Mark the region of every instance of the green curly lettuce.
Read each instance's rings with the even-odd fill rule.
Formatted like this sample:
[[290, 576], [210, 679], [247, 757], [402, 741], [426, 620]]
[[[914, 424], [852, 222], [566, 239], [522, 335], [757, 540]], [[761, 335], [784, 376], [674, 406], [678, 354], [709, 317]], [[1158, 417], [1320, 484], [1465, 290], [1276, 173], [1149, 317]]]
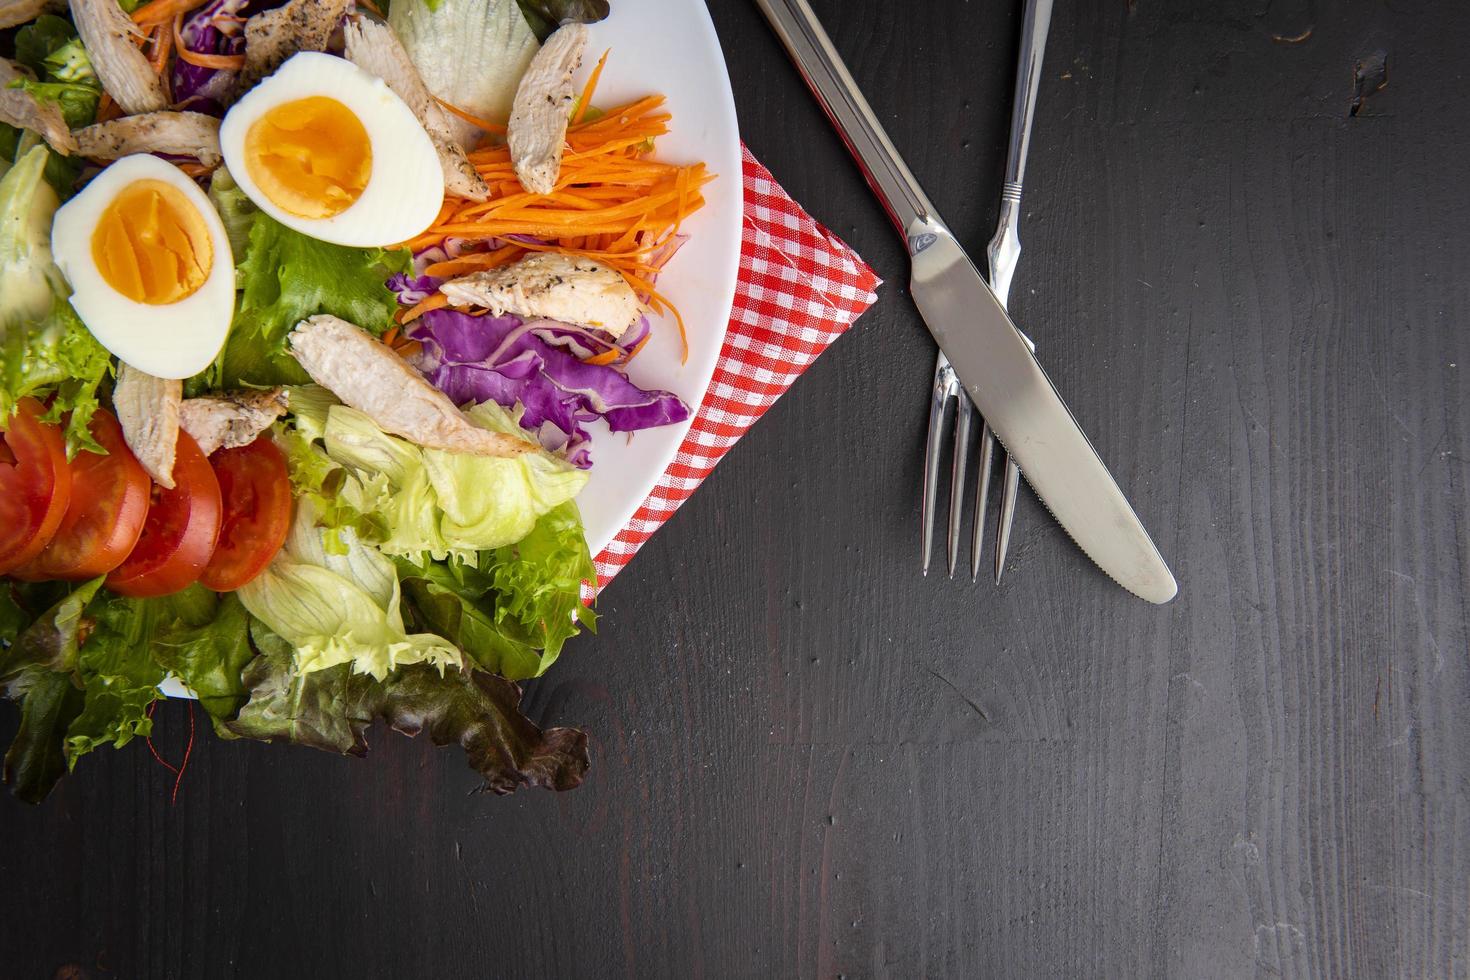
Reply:
[[406, 250], [339, 246], [302, 235], [242, 203], [243, 193], [228, 178], [211, 196], [227, 222], [226, 226], [233, 243], [241, 236], [246, 218], [250, 223], [244, 252], [237, 255], [237, 287], [240, 293], [228, 340], [215, 363], [190, 390], [251, 385], [304, 384], [310, 379], [287, 351], [287, 336], [302, 319], [317, 314], [334, 314], [379, 335], [392, 326], [398, 297], [385, 284], [392, 274], [409, 270], [413, 256]]

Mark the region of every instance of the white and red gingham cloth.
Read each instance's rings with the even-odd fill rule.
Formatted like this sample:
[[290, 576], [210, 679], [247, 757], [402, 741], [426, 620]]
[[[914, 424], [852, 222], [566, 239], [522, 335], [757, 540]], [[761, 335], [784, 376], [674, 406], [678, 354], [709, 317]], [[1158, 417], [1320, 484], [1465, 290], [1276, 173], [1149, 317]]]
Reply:
[[744, 213], [741, 268], [728, 329], [710, 387], [673, 462], [626, 526], [594, 560], [600, 587], [605, 587], [664, 522], [692, 495], [718, 462], [822, 352], [875, 302], [879, 279], [852, 249], [816, 222], [790, 198], [746, 148], [743, 154]]

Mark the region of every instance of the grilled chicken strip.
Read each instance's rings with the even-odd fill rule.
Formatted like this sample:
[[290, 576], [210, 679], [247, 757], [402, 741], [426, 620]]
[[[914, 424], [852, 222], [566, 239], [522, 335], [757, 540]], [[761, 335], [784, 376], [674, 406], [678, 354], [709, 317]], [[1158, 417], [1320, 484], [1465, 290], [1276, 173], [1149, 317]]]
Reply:
[[66, 8], [65, 0], [0, 0], [0, 30], [27, 23], [43, 13], [60, 11]]
[[131, 154], [159, 152], [196, 157], [204, 166], [215, 167], [222, 161], [219, 139], [219, 120], [203, 113], [190, 112], [160, 111], [125, 117], [85, 127], [72, 133], [81, 155], [94, 158], [112, 160]]
[[288, 409], [288, 401], [284, 388], [277, 387], [269, 390], [247, 390], [183, 400], [179, 413], [179, 426], [192, 437], [206, 456], [221, 448], [236, 448], [249, 445]]
[[0, 58], [0, 122], [36, 132], [41, 135], [52, 148], [63, 155], [76, 153], [76, 144], [58, 106], [50, 101], [39, 101], [27, 91], [10, 87], [12, 83], [20, 79], [28, 79], [32, 76], [24, 67], [8, 59]]
[[550, 36], [534, 58], [518, 86], [508, 126], [508, 145], [514, 169], [523, 187], [535, 194], [552, 193], [559, 176], [567, 127], [574, 98], [572, 79], [581, 62], [589, 35], [588, 27], [581, 24], [570, 24], [560, 28]]
[[525, 440], [480, 428], [469, 421], [452, 402], [392, 350], [355, 325], [331, 315], [315, 315], [299, 323], [290, 337], [291, 352], [315, 382], [330, 390], [347, 405], [366, 414], [382, 429], [425, 447], [495, 457], [514, 457], [540, 448]]
[[490, 191], [466, 156], [465, 150], [455, 138], [448, 115], [429, 91], [395, 33], [387, 24], [364, 17], [359, 17], [345, 28], [345, 52], [349, 61], [385, 82], [410, 108], [431, 138], [443, 170], [446, 190], [455, 195], [477, 201], [485, 201]]
[[273, 72], [291, 56], [300, 51], [323, 51], [340, 21], [353, 5], [353, 0], [291, 0], [283, 6], [254, 14], [245, 24], [245, 65], [237, 81], [237, 93], [243, 93], [261, 79]]
[[115, 413], [120, 423], [126, 444], [155, 483], [170, 490], [175, 487], [173, 472], [179, 427], [182, 381], [159, 379], [120, 362], [113, 396]]
[[127, 115], [163, 110], [168, 106], [160, 75], [154, 72], [142, 50], [134, 43], [135, 27], [116, 0], [70, 0], [71, 13], [79, 35], [89, 54], [95, 71], [105, 90]]
[[644, 309], [635, 292], [619, 272], [590, 259], [548, 252], [531, 254], [516, 262], [495, 269], [473, 273], [443, 283], [439, 288], [453, 307], [482, 306], [497, 315], [509, 313], [526, 318], [541, 318], [594, 327], [618, 337], [642, 317]]

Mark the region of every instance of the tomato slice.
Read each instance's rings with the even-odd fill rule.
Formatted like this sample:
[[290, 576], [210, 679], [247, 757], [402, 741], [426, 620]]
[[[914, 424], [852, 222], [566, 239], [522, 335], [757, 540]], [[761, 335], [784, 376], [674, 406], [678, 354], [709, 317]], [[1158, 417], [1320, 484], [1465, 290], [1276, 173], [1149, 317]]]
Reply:
[[139, 539], [149, 507], [149, 477], [126, 445], [120, 425], [111, 413], [98, 409], [88, 425], [94, 438], [108, 452], [105, 456], [81, 450], [71, 462], [71, 495], [69, 504], [53, 538], [37, 556], [12, 572], [16, 577], [35, 580], [52, 579], [79, 581], [108, 573], [123, 562]]
[[49, 542], [61, 523], [69, 505], [72, 476], [66, 461], [65, 441], [61, 428], [38, 421], [45, 409], [33, 397], [19, 399], [14, 413], [0, 428], [0, 518], [0, 574], [6, 573], [35, 557]]
[[132, 597], [151, 597], [175, 593], [196, 581], [211, 557], [219, 531], [221, 511], [220, 487], [212, 468], [194, 440], [185, 431], [179, 431], [173, 475], [176, 485], [172, 491], [155, 485], [140, 538], [123, 563], [108, 575], [105, 585], [117, 593]]
[[212, 558], [199, 581], [209, 588], [221, 592], [237, 589], [260, 574], [284, 544], [291, 524], [292, 494], [285, 457], [269, 439], [262, 438], [244, 447], [218, 450], [209, 458], [220, 485], [224, 511], [219, 538]]

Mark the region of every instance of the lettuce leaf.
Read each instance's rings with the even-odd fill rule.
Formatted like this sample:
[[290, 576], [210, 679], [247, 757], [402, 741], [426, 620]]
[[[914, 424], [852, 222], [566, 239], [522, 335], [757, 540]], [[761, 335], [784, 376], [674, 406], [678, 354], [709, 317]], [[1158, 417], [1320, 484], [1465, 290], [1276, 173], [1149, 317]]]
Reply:
[[0, 338], [20, 333], [25, 326], [44, 317], [51, 311], [56, 297], [66, 291], [65, 281], [53, 258], [50, 241], [50, 228], [59, 200], [54, 190], [44, 180], [44, 170], [50, 151], [43, 145], [36, 145], [17, 156], [13, 165], [0, 180]]
[[[388, 19], [431, 93], [477, 117], [499, 123], [508, 119], [519, 82], [540, 46], [524, 14], [513, 0], [400, 0], [389, 8]], [[450, 120], [456, 136], [464, 144], [471, 147], [481, 131], [464, 121]]]
[[347, 547], [346, 555], [328, 553], [312, 507], [298, 502], [296, 518], [284, 547], [267, 569], [236, 592], [248, 612], [294, 648], [294, 668], [304, 674], [348, 664], [352, 671], [382, 680], [402, 665], [425, 663], [441, 670], [462, 665], [461, 652], [438, 634], [408, 633], [402, 616], [400, 586], [393, 564], [374, 548], [362, 543], [350, 529], [340, 535]]
[[595, 581], [596, 575], [575, 504], [569, 501], [542, 516], [530, 534], [516, 544], [481, 553], [475, 566], [456, 562], [397, 559], [400, 578], [415, 613], [424, 624], [454, 642], [485, 669], [516, 681], [541, 676], [557, 659], [566, 641], [584, 627], [595, 631], [596, 614], [580, 601], [583, 581]]
[[250, 618], [237, 594], [216, 595], [196, 585], [185, 593], [186, 600], [195, 603], [192, 614], [178, 616], [155, 632], [152, 653], [154, 661], [162, 668], [176, 677], [198, 697], [200, 704], [220, 732], [223, 722], [234, 717], [249, 697], [242, 680], [243, 670], [256, 654], [249, 641]]
[[23, 684], [12, 687], [8, 693], [15, 698], [22, 698], [20, 727], [4, 759], [3, 779], [19, 799], [32, 804], [40, 803], [66, 771], [64, 736], [73, 721], [83, 710], [85, 695], [74, 684], [70, 674], [31, 669], [22, 676]]
[[259, 210], [234, 180], [227, 167], [221, 165], [213, 172], [207, 194], [220, 216], [234, 255], [244, 257], [248, 251], [254, 216]]
[[[203, 383], [211, 388], [250, 385], [303, 384], [310, 379], [286, 350], [287, 335], [304, 317], [328, 312], [357, 324], [377, 336], [393, 325], [393, 315], [398, 307], [396, 296], [384, 284], [389, 275], [409, 269], [412, 255], [405, 250], [351, 248], [323, 242], [291, 230], [260, 211], [251, 216], [248, 243], [236, 270], [240, 299], [226, 345]], [[238, 237], [242, 215], [231, 207], [232, 235]], [[216, 194], [216, 200], [231, 201], [227, 188]]]
[[72, 589], [56, 583], [28, 584], [12, 583], [6, 597], [7, 612], [5, 618], [13, 624], [17, 614], [23, 615], [26, 606], [50, 605], [30, 626], [19, 632], [0, 654], [0, 693], [21, 703], [21, 724], [4, 760], [3, 778], [19, 799], [38, 804], [66, 771], [66, 733], [85, 708], [85, 695], [74, 675], [82, 631], [83, 611], [100, 586], [101, 578]]
[[[427, 449], [383, 432], [368, 416], [328, 398], [320, 387], [292, 388], [295, 437], [284, 440], [294, 483], [328, 502], [321, 512], [329, 528], [349, 525], [388, 555], [416, 558], [427, 552], [438, 560], [451, 556], [473, 562], [479, 552], [513, 544], [529, 534], [541, 516], [575, 497], [588, 480], [587, 473], [545, 453], [528, 453], [512, 460]], [[520, 434], [515, 417], [491, 402], [468, 410], [471, 420], [489, 429]]]
[[589, 765], [586, 733], [566, 728], [541, 729], [520, 713], [520, 689], [508, 680], [481, 672], [450, 670], [442, 674], [425, 665], [404, 667], [382, 682], [352, 671], [345, 665], [306, 674], [293, 669], [291, 645], [263, 628], [251, 631], [260, 654], [247, 669], [244, 680], [251, 698], [226, 728], [236, 736], [260, 740], [288, 742], [359, 757], [367, 754], [367, 730], [378, 718], [409, 737], [427, 731], [434, 745], [460, 744], [470, 764], [484, 780], [482, 789], [505, 795], [525, 786], [564, 790], [575, 788], [584, 778]]
[[64, 583], [9, 583], [7, 620], [15, 616], [25, 617], [26, 608], [45, 610], [20, 631], [0, 655], [0, 684], [8, 683], [26, 670], [35, 669], [68, 673], [76, 668], [84, 610], [99, 590], [103, 579], [97, 578], [74, 588]]
[[608, 0], [517, 0], [522, 13], [539, 40], [544, 42], [560, 25], [568, 23], [596, 23], [606, 18], [610, 11]]
[[156, 687], [171, 669], [200, 694], [202, 704], [218, 724], [245, 703], [247, 693], [240, 679], [245, 665], [254, 657], [247, 638], [248, 617], [234, 596], [220, 597], [198, 585], [172, 596], [145, 600], [124, 598], [101, 590], [101, 577], [74, 588], [62, 583], [12, 583], [6, 598], [11, 611], [20, 614], [47, 601], [52, 605], [19, 633], [0, 655], [0, 692], [21, 703], [22, 729], [6, 758], [6, 778], [19, 798], [37, 803], [82, 756], [103, 745], [121, 746], [152, 731], [147, 707], [161, 696]]
[[86, 428], [96, 407], [96, 388], [110, 367], [110, 356], [85, 327], [66, 301], [67, 287], [50, 249], [50, 224], [59, 200], [43, 177], [49, 149], [38, 145], [24, 152], [0, 181], [0, 417], [8, 417], [21, 397], [54, 391], [57, 396], [50, 405], [46, 419], [54, 421], [71, 412], [67, 433], [69, 449], [83, 447], [102, 452]]
[[154, 638], [154, 619], [169, 613], [168, 600], [133, 600], [105, 593], [88, 605], [87, 612], [95, 627], [79, 649], [76, 674], [84, 689], [84, 709], [67, 727], [64, 745], [68, 769], [73, 769], [81, 756], [106, 743], [121, 749], [135, 737], [147, 737], [151, 732], [151, 720], [146, 712], [150, 704], [162, 696], [157, 689], [166, 673], [149, 655]]
[[87, 52], [70, 21], [47, 13], [16, 32], [15, 40], [16, 60], [36, 73], [37, 79], [19, 79], [11, 87], [23, 88], [38, 99], [57, 102], [68, 125], [73, 128], [89, 125], [94, 121], [102, 90]]

